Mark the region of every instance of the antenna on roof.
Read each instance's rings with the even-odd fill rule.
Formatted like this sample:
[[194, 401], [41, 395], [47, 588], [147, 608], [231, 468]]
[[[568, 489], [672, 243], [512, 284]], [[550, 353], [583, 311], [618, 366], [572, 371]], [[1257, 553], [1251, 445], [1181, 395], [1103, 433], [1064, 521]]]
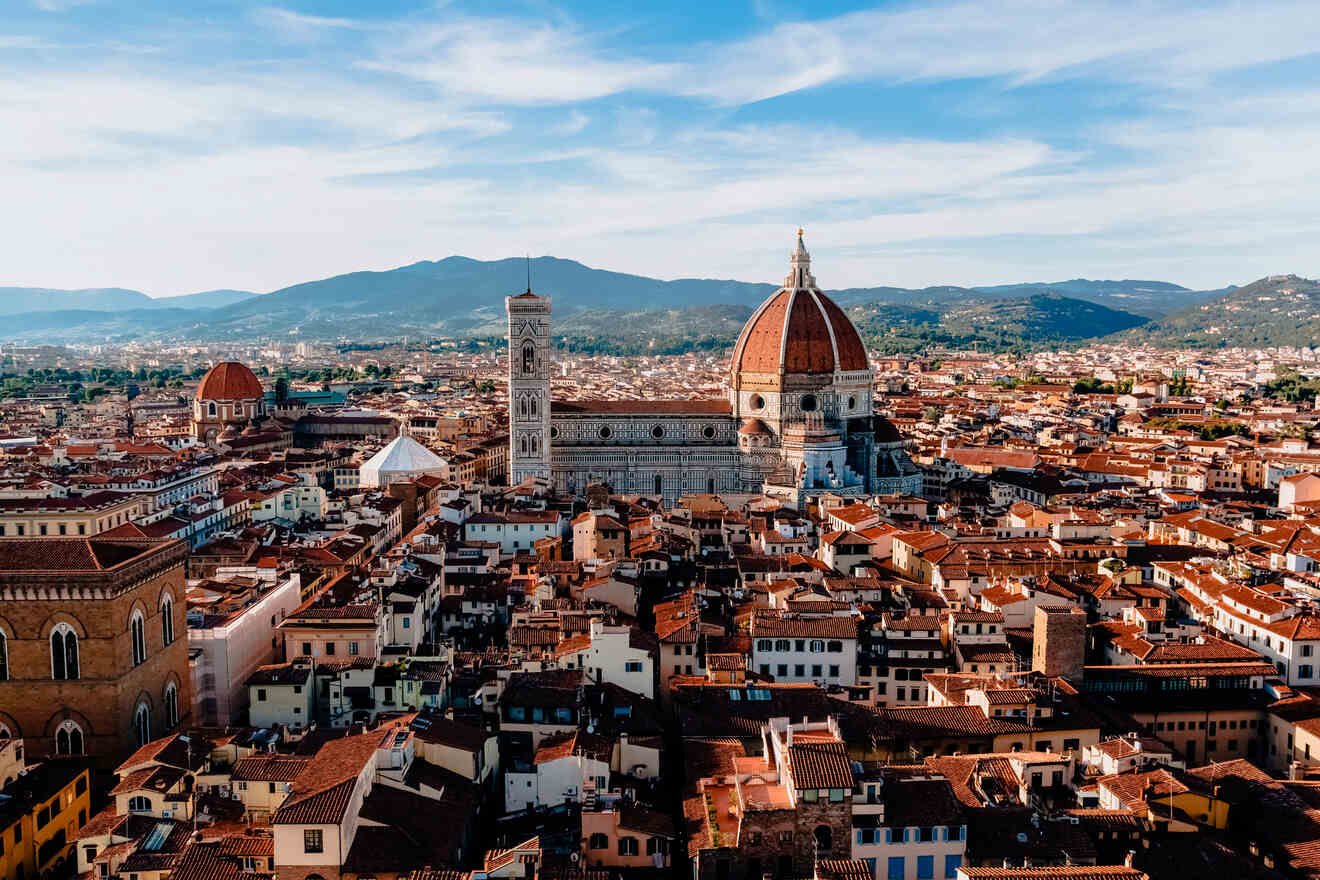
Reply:
[[532, 291], [530, 280], [530, 254], [526, 254], [527, 287], [526, 292], [531, 295]]

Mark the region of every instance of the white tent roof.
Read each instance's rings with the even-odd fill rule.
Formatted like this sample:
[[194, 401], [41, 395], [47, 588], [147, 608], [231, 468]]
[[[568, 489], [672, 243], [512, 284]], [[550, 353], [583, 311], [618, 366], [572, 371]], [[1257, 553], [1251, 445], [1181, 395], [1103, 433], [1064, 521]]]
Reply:
[[439, 475], [448, 466], [446, 461], [409, 436], [402, 434], [361, 466], [360, 470], [365, 485], [382, 485], [383, 481], [370, 481], [367, 475], [398, 476], [411, 476], [432, 473]]

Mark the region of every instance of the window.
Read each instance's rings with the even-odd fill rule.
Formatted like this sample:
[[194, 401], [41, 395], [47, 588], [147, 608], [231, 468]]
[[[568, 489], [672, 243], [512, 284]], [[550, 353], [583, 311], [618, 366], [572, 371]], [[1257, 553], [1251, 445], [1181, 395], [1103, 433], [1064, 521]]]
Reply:
[[818, 854], [823, 855], [832, 852], [832, 829], [826, 825], [819, 825], [814, 831], [814, 840]]
[[128, 810], [131, 812], [151, 812], [151, 804], [149, 799], [143, 796], [134, 796], [129, 799], [128, 804]]
[[325, 642], [325, 653], [327, 656], [331, 656], [335, 655], [336, 651], [336, 643], [332, 641]]
[[819, 405], [815, 396], [810, 394], [806, 394], [801, 397], [800, 402], [800, 409], [804, 412], [812, 412], [816, 410]]
[[7, 641], [4, 633], [0, 631], [0, 681], [8, 680], [7, 659]]
[[774, 650], [779, 651], [787, 651], [791, 650], [791, 644], [789, 640], [785, 639], [780, 639], [775, 641], [774, 646]]
[[263, 688], [259, 688], [257, 691], [257, 699], [259, 702], [263, 702], [267, 700], [267, 691]]
[[813, 653], [822, 653], [825, 649], [825, 643], [821, 640], [811, 640], [809, 650]]
[[1298, 678], [1305, 679], [1311, 678], [1313, 673], [1313, 667], [1309, 664], [1302, 664], [1298, 666]]
[[917, 857], [917, 876], [918, 880], [933, 880], [934, 876], [934, 855], [921, 855]]
[[130, 631], [132, 650], [132, 665], [137, 666], [145, 662], [146, 656], [145, 631], [144, 618], [140, 611], [134, 611], [130, 619]]
[[410, 628], [410, 617], [402, 617], [402, 628], [406, 629]]
[[151, 741], [150, 730], [150, 712], [145, 702], [138, 705], [134, 718], [134, 726], [139, 747], [144, 745]]
[[71, 720], [64, 720], [56, 731], [56, 755], [82, 755], [84, 751], [83, 734], [81, 729], [77, 723]]
[[608, 849], [608, 836], [602, 833], [594, 833], [590, 836], [589, 843], [590, 849], [597, 850]]
[[757, 651], [769, 651], [773, 650], [773, 644], [772, 640], [766, 639], [762, 639], [757, 641]]
[[811, 674], [813, 678], [818, 678], [822, 677], [822, 665], [818, 664], [813, 664], [811, 667]]
[[636, 838], [632, 837], [621, 837], [618, 842], [618, 854], [622, 856], [633, 856], [638, 855], [638, 843]]
[[958, 869], [962, 863], [962, 858], [960, 854], [945, 855], [945, 867], [944, 876], [947, 880], [951, 880], [957, 877]]
[[310, 642], [303, 642], [301, 645], [301, 652], [303, 656], [311, 656], [312, 652], [312, 646]]
[[888, 858], [887, 880], [905, 880], [905, 857], [897, 856]]
[[843, 649], [842, 641], [829, 641], [827, 644], [827, 651], [831, 653], [842, 653]]
[[799, 678], [804, 677], [805, 673], [805, 668], [804, 664], [796, 664], [794, 667], [794, 675]]
[[171, 730], [177, 726], [179, 721], [178, 694], [176, 685], [171, 681], [166, 687], [164, 691], [164, 704], [166, 724], [166, 728]]
[[170, 645], [174, 640], [173, 605], [172, 598], [167, 594], [161, 606], [161, 610], [163, 641], [163, 645]]
[[837, 665], [829, 665], [829, 676], [836, 678], [840, 675], [840, 667]]
[[508, 711], [509, 719], [513, 721], [525, 721], [525, 708], [520, 706], [511, 706]]
[[319, 853], [323, 852], [323, 832], [319, 829], [304, 829], [304, 853]]
[[348, 647], [348, 651], [349, 655], [356, 656], [359, 652], [359, 643], [355, 641], [350, 641]]
[[56, 680], [75, 680], [79, 678], [79, 651], [77, 635], [67, 623], [58, 623], [52, 631], [50, 639], [51, 643], [52, 678]]
[[776, 676], [783, 677], [787, 675], [787, 664], [778, 664], [776, 668]]
[[625, 671], [631, 673], [639, 673], [643, 671], [643, 664], [639, 661], [630, 661], [625, 663]]

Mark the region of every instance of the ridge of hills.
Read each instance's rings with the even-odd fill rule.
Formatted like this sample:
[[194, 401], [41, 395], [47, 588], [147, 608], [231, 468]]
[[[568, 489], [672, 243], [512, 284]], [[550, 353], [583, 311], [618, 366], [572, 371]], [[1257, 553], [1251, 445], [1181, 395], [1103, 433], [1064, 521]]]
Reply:
[[[69, 291], [44, 288], [0, 288], [0, 338], [30, 342], [165, 340], [241, 340], [275, 335], [308, 339], [484, 336], [501, 337], [504, 332], [503, 296], [525, 289], [529, 267], [535, 291], [554, 298], [555, 333], [587, 351], [679, 351], [730, 345], [754, 306], [776, 289], [776, 284], [696, 278], [665, 280], [593, 268], [572, 260], [550, 257], [485, 261], [455, 256], [378, 271], [357, 271], [289, 286], [266, 294], [221, 290], [157, 299], [120, 287]], [[1133, 342], [1197, 345], [1241, 344], [1236, 340], [1269, 339], [1268, 345], [1303, 344], [1318, 329], [1300, 321], [1292, 332], [1283, 320], [1262, 332], [1253, 332], [1247, 319], [1258, 315], [1230, 304], [1259, 296], [1258, 284], [1282, 284], [1266, 278], [1242, 288], [1198, 291], [1163, 281], [1072, 279], [975, 287], [937, 286], [918, 289], [879, 286], [828, 291], [879, 350], [904, 351], [931, 345], [983, 345], [990, 350], [1058, 345], [1117, 334]], [[1223, 320], [1218, 335], [1196, 331], [1211, 312]]]

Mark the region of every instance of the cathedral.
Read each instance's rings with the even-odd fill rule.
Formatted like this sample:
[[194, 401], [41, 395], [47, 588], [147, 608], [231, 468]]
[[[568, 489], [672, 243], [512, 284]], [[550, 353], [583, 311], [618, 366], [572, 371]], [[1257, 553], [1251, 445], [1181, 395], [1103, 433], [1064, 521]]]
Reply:
[[690, 400], [550, 400], [551, 357], [550, 298], [528, 292], [506, 298], [509, 327], [510, 482], [514, 485], [532, 476], [547, 479], [560, 491], [582, 495], [589, 483], [603, 482], [619, 493], [662, 496], [669, 505], [682, 495], [697, 493], [763, 493], [800, 506], [819, 495], [920, 494], [921, 474], [904, 452], [902, 438], [890, 421], [872, 413], [873, 372], [859, 332], [841, 308], [820, 291], [810, 270], [810, 257], [799, 234], [784, 284], [757, 308], [743, 329], [731, 356], [728, 397]]

